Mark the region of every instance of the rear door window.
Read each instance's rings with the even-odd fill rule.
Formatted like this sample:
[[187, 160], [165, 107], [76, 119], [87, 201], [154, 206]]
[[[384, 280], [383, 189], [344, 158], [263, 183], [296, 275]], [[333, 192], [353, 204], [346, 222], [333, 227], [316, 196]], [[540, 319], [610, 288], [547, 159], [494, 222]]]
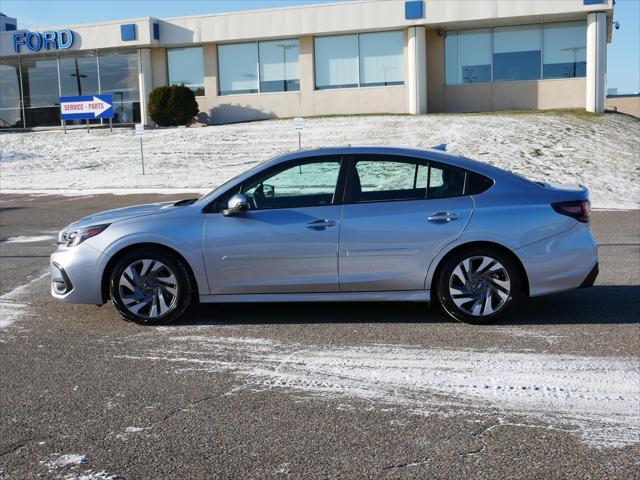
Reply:
[[396, 156], [382, 155], [357, 155], [354, 159], [354, 167], [349, 178], [348, 193], [351, 202], [368, 202], [425, 199], [426, 195], [428, 176], [428, 165], [419, 159], [414, 159]]
[[439, 199], [460, 196], [465, 194], [466, 171], [417, 158], [387, 155], [354, 155], [353, 164], [347, 183], [347, 202], [354, 203], [409, 200]]

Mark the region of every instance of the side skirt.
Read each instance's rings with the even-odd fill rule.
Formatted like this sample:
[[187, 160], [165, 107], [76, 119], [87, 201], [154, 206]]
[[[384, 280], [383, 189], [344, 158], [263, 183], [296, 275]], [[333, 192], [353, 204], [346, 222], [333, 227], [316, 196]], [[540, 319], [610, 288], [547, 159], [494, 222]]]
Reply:
[[360, 301], [367, 302], [379, 301], [384, 302], [391, 302], [395, 301], [408, 302], [430, 302], [430, 291], [419, 290], [417, 291], [391, 291], [369, 292], [344, 292], [322, 293], [294, 293], [272, 294], [249, 294], [231, 295], [227, 294], [211, 295], [199, 295], [200, 303], [251, 303], [274, 302], [356, 302]]

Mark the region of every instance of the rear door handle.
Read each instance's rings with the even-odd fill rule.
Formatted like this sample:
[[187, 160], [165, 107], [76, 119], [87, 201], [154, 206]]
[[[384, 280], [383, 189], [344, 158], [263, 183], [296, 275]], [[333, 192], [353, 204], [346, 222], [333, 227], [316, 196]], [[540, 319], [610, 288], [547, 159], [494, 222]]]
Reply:
[[331, 220], [325, 219], [317, 219], [306, 224], [306, 227], [311, 229], [318, 230], [327, 229], [325, 228], [331, 227], [336, 225], [336, 222]]
[[448, 223], [452, 221], [458, 220], [458, 215], [454, 213], [444, 212], [437, 212], [426, 218], [430, 222], [440, 224], [444, 223]]

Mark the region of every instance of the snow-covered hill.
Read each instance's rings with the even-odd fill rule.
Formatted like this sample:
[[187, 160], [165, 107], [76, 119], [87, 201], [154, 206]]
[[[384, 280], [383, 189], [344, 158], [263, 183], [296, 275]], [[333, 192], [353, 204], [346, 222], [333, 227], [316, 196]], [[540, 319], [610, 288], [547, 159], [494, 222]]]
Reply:
[[[640, 121], [620, 114], [593, 116], [569, 114], [506, 114], [336, 117], [307, 119], [303, 136], [303, 148], [342, 145], [395, 145], [427, 148], [442, 143], [448, 144], [450, 151], [493, 164], [535, 179], [584, 184], [590, 188], [594, 208], [640, 208]], [[280, 153], [297, 148], [297, 137], [290, 119], [200, 128], [178, 128], [150, 130], [145, 133], [144, 144], [146, 175], [141, 175], [139, 143], [130, 129], [94, 130], [88, 135], [85, 130], [18, 133], [1, 133], [0, 190], [5, 191], [22, 189], [39, 190], [74, 190], [159, 188], [193, 190], [209, 190], [253, 165]]]

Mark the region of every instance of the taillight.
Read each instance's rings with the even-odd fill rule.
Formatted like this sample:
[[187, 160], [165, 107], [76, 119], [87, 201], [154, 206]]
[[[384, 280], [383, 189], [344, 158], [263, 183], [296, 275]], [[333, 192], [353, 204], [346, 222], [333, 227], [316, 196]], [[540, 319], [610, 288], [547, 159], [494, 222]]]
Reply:
[[589, 200], [584, 200], [580, 201], [573, 201], [554, 203], [551, 205], [555, 211], [561, 214], [569, 216], [581, 222], [585, 223], [589, 222], [591, 212]]

